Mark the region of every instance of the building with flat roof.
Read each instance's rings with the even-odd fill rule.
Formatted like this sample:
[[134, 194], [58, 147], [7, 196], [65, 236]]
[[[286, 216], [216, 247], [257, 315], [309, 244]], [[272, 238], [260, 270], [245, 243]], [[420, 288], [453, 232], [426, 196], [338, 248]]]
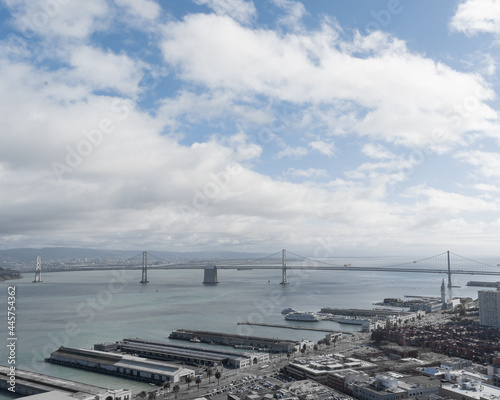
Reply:
[[[116, 343], [114, 347], [123, 354], [131, 354], [152, 359], [162, 360], [177, 361], [196, 366], [208, 366], [212, 367], [218, 365], [231, 368], [243, 368], [258, 364], [269, 364], [269, 354], [260, 352], [256, 353], [216, 349], [210, 349], [205, 347], [181, 345], [159, 341], [135, 338], [136, 339], [128, 338]], [[93, 346], [95, 350], [103, 349], [103, 344], [97, 344]]]
[[490, 385], [477, 382], [466, 382], [461, 384], [456, 384], [442, 385], [439, 391], [439, 395], [448, 398], [459, 400], [500, 400], [500, 388]]
[[[24, 395], [23, 399], [50, 400], [131, 400], [132, 396], [131, 391], [127, 389], [117, 389], [113, 390], [69, 380], [42, 374], [35, 372], [16, 369], [15, 393], [19, 395]], [[10, 386], [9, 367], [0, 366], [0, 389], [7, 390]]]
[[165, 382], [178, 382], [188, 376], [195, 377], [195, 371], [159, 361], [128, 355], [115, 354], [93, 350], [67, 348], [62, 346], [51, 354], [50, 358], [46, 359], [47, 362], [78, 368], [100, 373], [109, 374], [125, 378], [158, 384]]
[[437, 395], [441, 384], [440, 380], [431, 378], [426, 376], [403, 376], [400, 374], [390, 372], [376, 375], [376, 377], [367, 382], [357, 383], [353, 384], [353, 396], [361, 400], [396, 400], [406, 398], [414, 398], [419, 399], [423, 397], [427, 397]]
[[495, 328], [500, 329], [500, 292], [497, 288], [497, 291], [482, 290], [478, 292], [479, 308], [480, 324], [482, 325], [489, 326]]

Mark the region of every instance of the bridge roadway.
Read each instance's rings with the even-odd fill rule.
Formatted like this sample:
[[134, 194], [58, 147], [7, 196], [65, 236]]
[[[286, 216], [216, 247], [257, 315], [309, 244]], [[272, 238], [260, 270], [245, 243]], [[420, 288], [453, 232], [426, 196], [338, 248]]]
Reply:
[[[390, 272], [448, 274], [448, 269], [424, 268], [384, 267], [330, 266], [292, 265], [287, 265], [285, 270], [302, 270], [335, 271]], [[79, 267], [64, 269], [45, 269], [42, 273], [57, 272], [88, 271], [127, 270], [141, 270], [143, 266], [137, 266], [115, 265], [116, 266], [88, 267]], [[214, 264], [169, 264], [154, 266], [148, 265], [148, 272], [156, 270], [185, 270], [204, 269], [208, 266], [213, 266]], [[237, 269], [244, 270], [282, 270], [282, 265], [235, 265], [224, 264], [216, 266], [218, 270], [233, 270]], [[498, 271], [451, 269], [451, 274], [470, 275], [483, 275], [500, 276], [500, 267]]]

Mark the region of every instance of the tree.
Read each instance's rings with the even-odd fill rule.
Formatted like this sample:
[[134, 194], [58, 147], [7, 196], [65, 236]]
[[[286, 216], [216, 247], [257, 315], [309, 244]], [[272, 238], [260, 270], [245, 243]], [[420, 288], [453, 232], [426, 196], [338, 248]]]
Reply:
[[178, 394], [180, 390], [180, 389], [179, 385], [175, 385], [172, 389], [175, 395], [176, 400], [178, 395]]
[[288, 359], [289, 360], [291, 356], [291, 353], [289, 352], [287, 352], [286, 355]]
[[213, 370], [212, 368], [208, 368], [207, 371], [207, 375], [209, 378], [209, 382], [210, 384], [210, 379], [213, 374]]
[[188, 389], [190, 387], [190, 383], [191, 383], [193, 379], [192, 376], [187, 376], [186, 375], [185, 380], [188, 385]]
[[199, 391], [199, 386], [202, 381], [203, 380], [199, 377], [201, 376], [197, 376], [195, 382], [197, 384], [198, 388]]
[[215, 374], [215, 376], [218, 381], [218, 385], [219, 385], [219, 381], [222, 374], [222, 372], [218, 370], [217, 370]]
[[318, 351], [319, 348], [317, 344], [316, 343], [313, 347], [314, 351]]
[[171, 382], [164, 382], [163, 384], [163, 388], [166, 389], [170, 389], [171, 384], [169, 383]]
[[155, 400], [156, 398], [156, 393], [154, 392], [150, 392], [148, 398], [148, 400]]
[[340, 336], [336, 335], [333, 337], [333, 341], [334, 349], [335, 350], [336, 345], [339, 339], [339, 337]]
[[300, 351], [302, 354], [303, 356], [306, 351], [305, 346], [301, 348]]
[[148, 395], [145, 393], [147, 392], [143, 391], [139, 393], [139, 397], [144, 398]]

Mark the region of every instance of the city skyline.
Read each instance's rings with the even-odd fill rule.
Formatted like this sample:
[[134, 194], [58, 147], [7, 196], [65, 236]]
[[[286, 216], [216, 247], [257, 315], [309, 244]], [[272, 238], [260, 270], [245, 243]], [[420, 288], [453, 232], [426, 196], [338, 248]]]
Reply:
[[168, 251], [204, 251], [211, 250], [271, 253], [285, 247], [309, 255], [319, 248], [325, 256], [352, 254], [366, 255], [433, 254], [448, 250], [467, 255], [495, 255], [500, 228], [499, 141], [500, 134], [497, 61], [500, 54], [500, 1], [465, 0], [455, 3], [404, 0], [345, 2], [274, 0], [203, 0], [158, 2], [150, 0], [91, 0], [78, 4], [64, 0], [4, 0], [0, 2], [2, 145], [0, 149], [0, 189], [3, 193], [0, 214], [0, 249], [57, 246], [117, 249], [147, 248]]

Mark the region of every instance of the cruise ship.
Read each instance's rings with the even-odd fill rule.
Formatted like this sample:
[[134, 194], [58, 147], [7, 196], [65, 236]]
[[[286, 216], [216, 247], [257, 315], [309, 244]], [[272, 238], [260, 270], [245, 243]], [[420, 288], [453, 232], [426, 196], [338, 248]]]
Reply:
[[293, 312], [286, 315], [285, 318], [287, 320], [306, 321], [309, 322], [316, 322], [320, 320], [319, 316], [314, 313], [310, 312]]

